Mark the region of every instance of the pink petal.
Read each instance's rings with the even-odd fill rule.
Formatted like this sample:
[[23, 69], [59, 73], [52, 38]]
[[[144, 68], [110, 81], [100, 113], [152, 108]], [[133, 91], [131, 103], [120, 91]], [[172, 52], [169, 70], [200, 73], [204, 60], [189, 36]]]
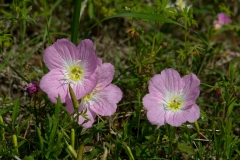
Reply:
[[159, 108], [160, 109], [153, 109], [155, 108], [148, 110], [147, 115], [147, 117], [149, 121], [151, 124], [161, 126], [165, 124], [166, 123], [165, 118], [165, 110], [163, 110]]
[[70, 114], [74, 112], [74, 107], [72, 101], [68, 96], [66, 99], [66, 109]]
[[50, 70], [59, 68], [63, 68], [65, 61], [71, 61], [76, 59], [76, 54], [78, 54], [78, 50], [76, 46], [68, 40], [66, 39], [59, 39], [52, 45], [46, 48], [44, 52], [43, 58], [46, 65], [49, 69]]
[[182, 79], [185, 84], [184, 85], [183, 92], [186, 97], [185, 96], [185, 101], [191, 101], [195, 102], [198, 97], [199, 97], [200, 91], [199, 87], [200, 83], [200, 81], [196, 75], [194, 74], [187, 74], [189, 75], [185, 75]]
[[[80, 99], [83, 97], [87, 94], [93, 91], [94, 87], [95, 88], [97, 84], [97, 76], [95, 73], [93, 74], [89, 77], [87, 77], [87, 76], [83, 78], [81, 82], [73, 85], [71, 85], [74, 92], [78, 101]], [[70, 95], [69, 96], [70, 98]]]
[[92, 127], [93, 124], [95, 119], [96, 115], [93, 111], [90, 110], [92, 109], [87, 109], [87, 110], [86, 114], [88, 119], [90, 120], [85, 123], [83, 123], [86, 119], [81, 116], [79, 116], [78, 124], [82, 125], [83, 128], [88, 128]]
[[184, 116], [182, 112], [183, 111], [179, 111], [173, 112], [175, 111], [168, 110], [165, 115], [166, 121], [167, 123], [173, 126], [179, 126], [183, 124], [185, 121], [186, 123], [187, 117]]
[[183, 86], [182, 80], [178, 72], [173, 69], [169, 68], [171, 69], [166, 69], [161, 72], [161, 74], [158, 74], [153, 77], [150, 81], [149, 88], [149, 92], [152, 93], [156, 93], [158, 92], [164, 95], [168, 92], [176, 92], [181, 90]]
[[89, 76], [93, 74], [96, 68], [98, 63], [99, 63], [99, 58], [98, 60], [95, 52], [94, 47], [94, 46], [91, 40], [87, 39], [85, 39], [80, 42], [77, 47], [79, 50], [78, 56], [81, 61], [79, 61], [79, 63], [84, 69], [84, 74], [87, 76]]
[[90, 106], [91, 110], [98, 114], [102, 116], [110, 116], [116, 112], [117, 107], [117, 103], [121, 100], [122, 96], [122, 92], [121, 91], [116, 85], [111, 84], [104, 89], [105, 90], [100, 90], [95, 96], [94, 94], [92, 99], [94, 102], [94, 104]]
[[97, 66], [101, 66], [102, 64], [103, 63], [101, 58], [97, 57]]
[[123, 93], [122, 92], [119, 87], [113, 84], [109, 84], [103, 91], [102, 93], [104, 93], [106, 98], [108, 99], [108, 102], [113, 103], [118, 103], [122, 98]]
[[102, 65], [97, 67], [96, 73], [98, 77], [97, 87], [98, 89], [105, 88], [105, 86], [106, 86], [111, 83], [114, 76], [114, 71], [115, 73], [114, 66], [112, 64], [108, 63], [103, 63]]
[[198, 106], [199, 105], [193, 104], [191, 108], [186, 110], [183, 110], [182, 113], [185, 118], [186, 116], [186, 120], [191, 123], [195, 122], [200, 116], [200, 110]]
[[53, 69], [55, 70], [51, 70], [50, 72], [43, 76], [40, 82], [40, 88], [45, 92], [46, 92], [49, 98], [53, 103], [57, 103], [57, 98], [59, 94], [60, 96], [62, 104], [63, 103], [65, 103], [65, 101], [68, 91], [68, 84], [65, 84], [64, 82], [64, 78], [63, 74], [62, 74], [60, 69]]
[[143, 103], [144, 108], [146, 108], [147, 110], [156, 109], [157, 109], [162, 105], [160, 104], [161, 100], [160, 96], [155, 95], [150, 93], [151, 94], [148, 94], [144, 96], [142, 101]]

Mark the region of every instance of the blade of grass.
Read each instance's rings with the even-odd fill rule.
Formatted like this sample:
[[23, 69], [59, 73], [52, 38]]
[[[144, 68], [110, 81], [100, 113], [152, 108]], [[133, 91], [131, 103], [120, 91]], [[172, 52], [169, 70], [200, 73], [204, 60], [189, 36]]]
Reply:
[[[121, 12], [123, 13], [119, 13], [108, 17], [101, 20], [89, 28], [85, 33], [84, 37], [84, 39], [89, 32], [89, 30], [90, 30], [97, 25], [102, 22], [109, 19], [121, 17], [136, 18], [151, 20], [152, 20], [165, 23], [169, 23], [177, 25], [186, 28], [183, 25], [162, 15], [157, 15], [148, 13], [134, 12]], [[190, 32], [192, 32], [208, 46], [209, 46], [209, 43], [198, 34], [194, 31], [188, 28], [185, 29], [192, 31]]]
[[72, 26], [71, 41], [75, 44], [77, 44], [78, 33], [79, 23], [80, 11], [81, 5], [81, 1], [79, 0], [75, 0], [74, 3], [74, 10], [73, 17]]

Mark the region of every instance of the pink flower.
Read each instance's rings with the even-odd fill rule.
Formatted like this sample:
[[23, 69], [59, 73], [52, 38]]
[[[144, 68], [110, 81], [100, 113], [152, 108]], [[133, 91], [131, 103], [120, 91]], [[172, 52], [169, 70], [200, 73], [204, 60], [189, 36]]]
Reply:
[[240, 57], [240, 53], [238, 52], [228, 51], [230, 55], [237, 56], [235, 57]]
[[24, 86], [24, 91], [31, 95], [32, 94], [38, 91], [39, 87], [39, 84], [38, 83], [33, 81], [34, 82], [29, 83], [25, 85]]
[[221, 28], [222, 28], [223, 23], [224, 24], [228, 24], [231, 23], [231, 20], [228, 15], [223, 13], [220, 13], [217, 15], [218, 19], [217, 21], [214, 21], [214, 29], [217, 30]]
[[231, 21], [228, 15], [223, 13], [220, 13], [217, 15], [218, 19], [218, 23], [221, 24], [229, 24]]
[[214, 29], [216, 30], [220, 30], [218, 29], [222, 28], [222, 24], [219, 24], [216, 20], [214, 23]]
[[[82, 98], [79, 107], [78, 111], [80, 112], [82, 111], [86, 111], [87, 119], [88, 117], [89, 121], [85, 123], [83, 123], [86, 119], [81, 116], [79, 116], [78, 123], [83, 125], [82, 126], [85, 128], [90, 128], [94, 122], [94, 120], [96, 116], [96, 114], [103, 116], [110, 116], [116, 112], [117, 107], [117, 103], [121, 100], [122, 96], [122, 91], [116, 85], [112, 84], [111, 83], [112, 80], [114, 75], [114, 66], [109, 63], [103, 63], [99, 60], [99, 64], [96, 70], [96, 72], [98, 79], [97, 85], [93, 91]], [[73, 113], [74, 109], [71, 99], [68, 99], [66, 103], [66, 108], [68, 112]]]
[[155, 125], [161, 126], [167, 123], [173, 126], [179, 126], [186, 121], [191, 122], [195, 122], [200, 116], [200, 110], [198, 106], [195, 102], [198, 97], [200, 93], [199, 87], [200, 81], [195, 74], [189, 74], [181, 78], [178, 72], [173, 69], [165, 69], [160, 74], [156, 74], [150, 81], [148, 89], [150, 93], [146, 95], [143, 99], [143, 104], [147, 111], [147, 117], [150, 122]]
[[66, 39], [59, 39], [52, 45], [46, 48], [43, 57], [44, 62], [50, 71], [44, 76], [42, 78], [40, 82], [40, 87], [43, 91], [47, 93], [50, 100], [54, 103], [56, 103], [56, 98], [60, 95], [62, 103], [65, 103], [67, 97], [70, 97], [69, 92], [69, 84], [70, 84], [78, 99], [82, 98], [87, 94], [91, 92], [95, 87], [97, 82], [97, 78], [94, 72], [97, 66], [97, 58], [92, 41], [88, 39], [83, 40], [79, 43], [77, 47], [72, 43]]

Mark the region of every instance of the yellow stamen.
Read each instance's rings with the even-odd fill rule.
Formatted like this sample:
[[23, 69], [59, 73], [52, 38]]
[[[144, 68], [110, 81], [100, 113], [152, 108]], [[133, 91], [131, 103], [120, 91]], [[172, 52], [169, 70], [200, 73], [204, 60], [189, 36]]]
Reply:
[[183, 102], [182, 103], [182, 99], [179, 97], [175, 96], [171, 98], [167, 104], [168, 108], [174, 111], [180, 110]]
[[81, 67], [77, 65], [73, 65], [75, 66], [71, 66], [68, 71], [68, 79], [72, 81], [79, 81], [82, 77], [83, 71]]

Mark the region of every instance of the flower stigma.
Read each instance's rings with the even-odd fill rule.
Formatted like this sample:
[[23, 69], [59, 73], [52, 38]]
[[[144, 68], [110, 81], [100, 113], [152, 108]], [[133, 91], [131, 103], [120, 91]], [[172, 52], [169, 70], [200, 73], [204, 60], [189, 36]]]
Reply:
[[181, 110], [182, 107], [184, 102], [184, 97], [181, 89], [180, 93], [168, 93], [166, 98], [164, 102], [164, 107], [166, 110], [177, 111]]
[[171, 98], [167, 104], [168, 108], [171, 110], [175, 111], [180, 110], [183, 103], [182, 99], [181, 98], [177, 96], [175, 96], [171, 97]]
[[88, 94], [81, 99], [84, 101], [89, 101], [91, 97], [91, 96], [92, 95]]
[[68, 79], [74, 82], [75, 82], [79, 81], [82, 77], [83, 73], [83, 71], [81, 67], [77, 65], [72, 65], [74, 66], [70, 66], [67, 72], [67, 75]]

